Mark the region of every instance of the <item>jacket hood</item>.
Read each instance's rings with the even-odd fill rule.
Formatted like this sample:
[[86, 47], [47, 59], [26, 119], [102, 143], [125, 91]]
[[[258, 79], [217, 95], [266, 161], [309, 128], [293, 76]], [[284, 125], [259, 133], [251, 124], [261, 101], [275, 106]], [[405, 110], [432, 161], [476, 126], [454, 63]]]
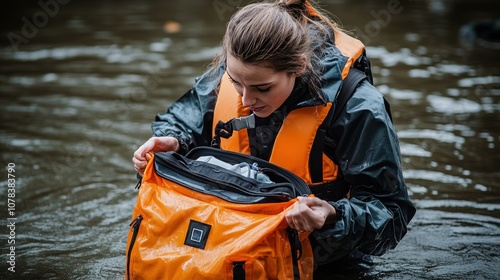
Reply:
[[[349, 69], [353, 64], [357, 57], [363, 53], [364, 49], [364, 45], [358, 40], [340, 31], [334, 31], [325, 25], [324, 26], [328, 33], [320, 29], [316, 24], [310, 23], [309, 30], [312, 40], [313, 57], [311, 62], [316, 71], [320, 72], [321, 90], [318, 94], [310, 93], [306, 99], [297, 104], [297, 107], [315, 106], [324, 103], [323, 101], [330, 102], [334, 101], [342, 83], [343, 78], [347, 76]], [[322, 97], [322, 101], [318, 95]]]

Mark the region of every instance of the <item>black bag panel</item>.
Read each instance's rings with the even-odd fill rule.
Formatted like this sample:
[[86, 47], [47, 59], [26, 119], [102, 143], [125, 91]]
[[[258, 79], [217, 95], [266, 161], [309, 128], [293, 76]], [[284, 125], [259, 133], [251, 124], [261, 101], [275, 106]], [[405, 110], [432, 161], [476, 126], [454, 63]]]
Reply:
[[196, 159], [202, 156], [213, 156], [221, 160], [230, 164], [237, 164], [243, 162], [250, 164], [257, 163], [259, 169], [273, 181], [277, 183], [291, 183], [297, 192], [297, 196], [306, 196], [311, 194], [309, 186], [298, 176], [288, 170], [262, 159], [249, 155], [228, 151], [206, 146], [200, 146], [191, 150], [186, 156], [187, 158]]
[[[245, 155], [216, 149], [208, 147], [202, 147], [194, 152], [184, 156], [174, 152], [163, 152], [155, 153], [155, 172], [161, 177], [201, 193], [215, 196], [230, 202], [246, 204], [255, 203], [260, 203], [281, 202], [290, 200], [298, 196], [308, 195], [310, 192], [309, 187], [299, 177], [288, 171], [265, 161]], [[233, 165], [242, 162], [246, 162], [250, 164], [257, 162], [258, 166], [262, 166], [259, 170], [270, 177], [273, 183], [263, 183], [251, 178], [249, 178], [220, 166], [200, 161], [196, 161], [196, 158], [209, 155]]]

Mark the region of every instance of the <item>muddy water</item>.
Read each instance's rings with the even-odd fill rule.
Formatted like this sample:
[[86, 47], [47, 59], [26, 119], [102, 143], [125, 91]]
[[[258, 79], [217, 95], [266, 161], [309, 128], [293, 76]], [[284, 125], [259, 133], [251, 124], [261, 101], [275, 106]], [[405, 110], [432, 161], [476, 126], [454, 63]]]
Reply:
[[[61, 1], [52, 6], [3, 4], [0, 53], [0, 139], [2, 180], [0, 184], [0, 212], [2, 221], [0, 274], [2, 279], [122, 279], [124, 273], [126, 236], [136, 196], [135, 176], [130, 159], [134, 150], [149, 137], [151, 119], [191, 86], [194, 78], [201, 73], [216, 52], [234, 4], [245, 1], [216, 1], [85, 1]], [[462, 26], [477, 20], [499, 17], [494, 1], [428, 1], [352, 1], [322, 1], [326, 8], [340, 18], [344, 26], [365, 42], [373, 65], [376, 85], [390, 100], [400, 140], [407, 183], [418, 212], [411, 224], [409, 233], [396, 249], [375, 260], [377, 266], [363, 279], [498, 279], [500, 238], [500, 97], [500, 53], [495, 44], [477, 44], [472, 40], [461, 41], [459, 36]], [[14, 249], [15, 272], [8, 271], [12, 266], [12, 244]]]

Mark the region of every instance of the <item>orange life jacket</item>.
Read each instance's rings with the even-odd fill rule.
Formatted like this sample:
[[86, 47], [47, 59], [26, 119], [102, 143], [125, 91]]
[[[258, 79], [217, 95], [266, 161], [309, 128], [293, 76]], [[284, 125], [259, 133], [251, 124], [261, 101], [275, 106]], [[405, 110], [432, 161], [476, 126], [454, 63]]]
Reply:
[[[332, 102], [315, 106], [299, 108], [292, 111], [287, 115], [276, 137], [269, 161], [291, 171], [300, 177], [310, 186], [336, 180], [338, 175], [338, 166], [328, 157], [323, 153], [322, 157], [323, 161], [322, 166], [323, 173], [322, 182], [313, 182], [309, 163], [312, 149], [319, 128], [327, 116], [332, 106]], [[226, 122], [230, 119], [250, 115], [250, 110], [242, 105], [241, 96], [237, 93], [229, 79], [226, 72], [221, 79], [218, 97], [214, 111], [214, 119], [213, 128], [220, 121]], [[361, 42], [340, 31], [335, 31], [335, 45], [348, 59], [342, 70], [342, 80], [346, 77], [357, 58], [363, 54], [364, 46]], [[220, 138], [220, 148], [247, 154], [250, 154], [250, 147], [247, 129], [243, 129], [235, 132], [228, 139]]]

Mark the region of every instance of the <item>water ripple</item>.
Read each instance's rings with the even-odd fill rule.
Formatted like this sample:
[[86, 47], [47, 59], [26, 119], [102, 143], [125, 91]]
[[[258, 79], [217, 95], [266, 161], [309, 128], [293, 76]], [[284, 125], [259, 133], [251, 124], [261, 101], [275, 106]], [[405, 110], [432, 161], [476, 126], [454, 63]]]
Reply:
[[481, 111], [481, 105], [471, 100], [463, 98], [457, 99], [447, 97], [432, 95], [427, 96], [427, 100], [430, 104], [431, 107], [434, 112], [450, 114], [462, 114], [466, 113], [469, 114], [473, 113], [477, 113]]
[[375, 58], [380, 59], [384, 66], [388, 67], [392, 67], [400, 63], [411, 66], [426, 65], [431, 64], [432, 60], [431, 58], [418, 55], [412, 53], [409, 49], [405, 48], [399, 50], [395, 52], [390, 52], [384, 47], [373, 47], [367, 46], [367, 52], [370, 58]]
[[407, 179], [417, 179], [449, 184], [456, 184], [462, 187], [466, 187], [473, 182], [471, 179], [450, 175], [440, 172], [436, 171], [424, 170], [404, 170], [404, 177]]
[[[413, 200], [419, 209], [428, 209], [435, 208], [433, 209], [444, 208], [463, 208], [480, 209], [492, 211], [496, 210], [500, 210], [500, 204], [492, 203], [479, 203], [470, 201], [456, 200], [417, 200]], [[484, 223], [485, 222], [496, 223], [500, 225], [500, 219], [498, 218], [487, 216], [481, 216]]]
[[456, 136], [456, 135], [450, 132], [427, 129], [410, 129], [408, 130], [402, 130], [398, 132], [399, 138], [414, 139], [433, 139], [440, 142], [461, 144], [465, 143], [465, 138], [460, 136]]
[[[156, 62], [165, 60], [165, 56], [160, 53], [147, 51], [141, 48], [135, 47], [129, 45], [121, 47], [116, 45], [98, 45], [94, 46], [81, 46], [61, 47], [51, 48], [29, 51], [22, 51], [12, 52], [7, 49], [0, 50], [0, 58], [4, 60], [29, 61], [34, 62], [34, 61], [50, 59], [62, 61], [63, 60], [67, 60], [86, 57], [94, 57], [102, 59], [109, 63], [115, 63], [124, 64], [136, 61], [143, 61]], [[151, 47], [156, 51], [160, 43], [167, 47], [168, 43], [164, 41], [153, 43]]]

